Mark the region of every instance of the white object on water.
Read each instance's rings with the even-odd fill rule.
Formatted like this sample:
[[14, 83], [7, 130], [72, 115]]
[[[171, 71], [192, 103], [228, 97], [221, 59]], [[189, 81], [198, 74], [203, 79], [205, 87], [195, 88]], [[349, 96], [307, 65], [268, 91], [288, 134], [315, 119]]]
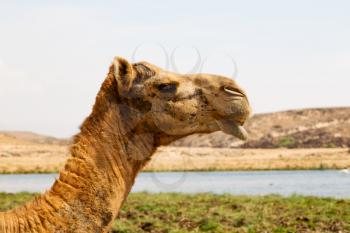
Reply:
[[346, 169], [344, 169], [340, 171], [341, 173], [346, 174], [350, 174], [350, 168]]

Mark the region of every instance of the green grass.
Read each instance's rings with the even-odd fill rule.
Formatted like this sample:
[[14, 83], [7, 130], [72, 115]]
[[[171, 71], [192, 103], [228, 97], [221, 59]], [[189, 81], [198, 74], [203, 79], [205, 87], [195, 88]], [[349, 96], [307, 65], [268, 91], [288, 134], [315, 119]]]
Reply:
[[[285, 198], [278, 196], [243, 196], [200, 194], [195, 195], [175, 194], [160, 194], [139, 193], [130, 195], [126, 204], [121, 211], [118, 219], [113, 226], [113, 232], [124, 233], [150, 232], [159, 233], [202, 232], [274, 232], [278, 233], [287, 232], [350, 232], [350, 200], [340, 200], [328, 198], [324, 198], [293, 196]], [[23, 193], [13, 195], [0, 193], [0, 210], [6, 210], [25, 202], [33, 198], [33, 194]]]
[[277, 144], [276, 147], [281, 148], [293, 148], [295, 146], [295, 142], [296, 143], [294, 138], [289, 136], [287, 137], [285, 137], [280, 140]]
[[31, 200], [32, 200], [35, 195], [36, 194], [28, 193], [23, 192], [25, 193], [12, 194], [2, 193], [0, 191], [0, 211], [5, 211], [13, 208], [17, 206], [25, 203]]

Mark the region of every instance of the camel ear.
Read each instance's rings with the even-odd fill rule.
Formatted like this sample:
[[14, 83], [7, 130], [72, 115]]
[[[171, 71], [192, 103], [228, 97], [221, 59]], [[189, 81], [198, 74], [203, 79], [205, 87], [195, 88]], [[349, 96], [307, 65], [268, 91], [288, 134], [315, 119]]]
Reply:
[[132, 65], [125, 59], [121, 57], [115, 57], [112, 64], [113, 68], [113, 73], [116, 80], [118, 84], [118, 90], [120, 94], [127, 94], [127, 93], [131, 88], [132, 83], [133, 81], [134, 73]]

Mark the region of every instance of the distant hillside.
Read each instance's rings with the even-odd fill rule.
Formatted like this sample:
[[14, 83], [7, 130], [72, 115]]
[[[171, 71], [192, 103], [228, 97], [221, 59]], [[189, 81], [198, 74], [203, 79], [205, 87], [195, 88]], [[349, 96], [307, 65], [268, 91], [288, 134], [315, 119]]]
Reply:
[[256, 115], [249, 120], [245, 127], [249, 134], [249, 140], [246, 142], [241, 142], [234, 138], [221, 132], [217, 132], [209, 135], [193, 135], [173, 143], [174, 146], [212, 147], [229, 147], [252, 148], [276, 148], [280, 147], [293, 148], [315, 148], [350, 147], [350, 108], [326, 108], [322, 109], [312, 109], [298, 110]]
[[[177, 141], [172, 144], [172, 146], [192, 147], [208, 147], [231, 148], [277, 148], [281, 147], [290, 148], [321, 148], [344, 147], [350, 147], [350, 107], [348, 108], [335, 108], [313, 109], [298, 110], [256, 115], [249, 120], [245, 127], [249, 134], [249, 140], [245, 142], [240, 141], [233, 137], [220, 132], [213, 133], [208, 135], [193, 135]], [[37, 144], [66, 145], [69, 143], [69, 139], [58, 139], [53, 137], [45, 136], [29, 132], [0, 132], [0, 144], [12, 142], [14, 144], [33, 143]]]
[[10, 144], [38, 144], [59, 145], [65, 145], [69, 143], [69, 140], [63, 139], [58, 139], [54, 137], [42, 135], [30, 132], [14, 131], [0, 131], [0, 144], [5, 144], [3, 143]]

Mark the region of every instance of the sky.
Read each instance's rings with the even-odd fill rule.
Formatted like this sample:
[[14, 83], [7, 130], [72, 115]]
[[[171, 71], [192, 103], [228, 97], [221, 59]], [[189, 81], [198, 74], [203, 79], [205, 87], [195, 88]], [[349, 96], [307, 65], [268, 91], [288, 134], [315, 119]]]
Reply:
[[121, 56], [133, 61], [145, 60], [172, 71], [183, 73], [194, 72], [215, 73], [232, 77], [247, 90], [255, 114], [303, 108], [346, 106], [350, 106], [350, 1], [332, 0], [296, 0], [292, 1], [278, 0], [242, 0], [212, 1], [182, 0], [172, 1], [164, 0], [142, 1], [131, 0], [125, 1], [30, 1], [0, 0], [0, 130], [11, 130], [30, 131], [60, 137], [68, 137], [78, 132], [79, 125], [90, 112], [96, 95], [114, 56]]

